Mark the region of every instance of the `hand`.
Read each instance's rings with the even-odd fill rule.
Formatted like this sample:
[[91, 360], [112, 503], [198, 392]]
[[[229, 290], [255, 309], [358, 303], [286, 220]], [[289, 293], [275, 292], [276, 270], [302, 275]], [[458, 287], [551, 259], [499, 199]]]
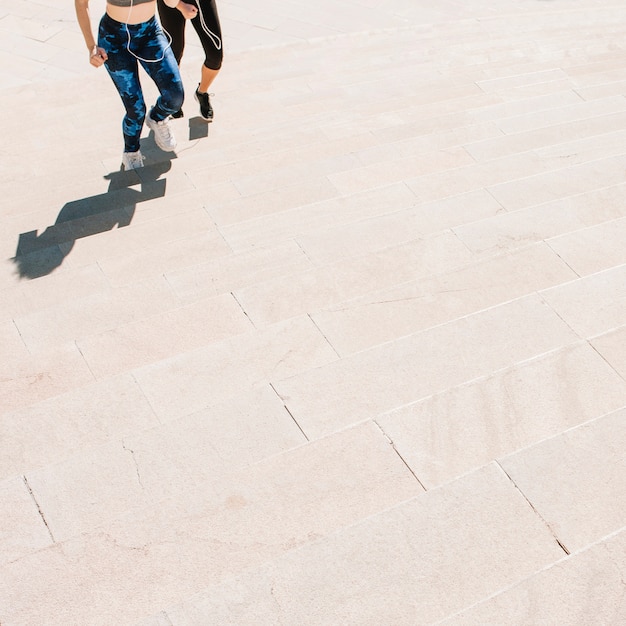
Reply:
[[198, 13], [198, 9], [195, 5], [184, 2], [181, 0], [176, 7], [186, 19], [192, 19], [196, 17]]
[[95, 67], [101, 67], [108, 58], [106, 51], [102, 48], [95, 46], [90, 50], [90, 56], [89, 60], [91, 65]]

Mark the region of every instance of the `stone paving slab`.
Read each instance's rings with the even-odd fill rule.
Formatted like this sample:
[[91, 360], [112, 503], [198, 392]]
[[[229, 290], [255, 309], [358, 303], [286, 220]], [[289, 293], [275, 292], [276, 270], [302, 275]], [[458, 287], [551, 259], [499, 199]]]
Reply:
[[623, 454], [626, 411], [621, 410], [569, 430], [552, 438], [500, 460], [500, 464], [554, 532], [568, 552], [578, 551], [621, 528], [624, 517], [623, 507], [625, 490], [623, 465], [625, 460]]
[[[155, 612], [162, 606], [180, 602], [189, 594], [260, 562], [311, 542], [349, 524], [424, 492], [375, 424], [368, 423], [293, 450], [194, 489], [186, 489], [176, 497], [147, 507], [137, 507], [113, 522], [1, 567], [0, 594], [4, 622], [13, 623], [45, 623], [51, 614], [57, 622], [90, 624], [131, 623]], [[27, 589], [22, 586], [23, 577], [31, 579]], [[68, 515], [59, 508], [58, 515]], [[32, 578], [33, 568], [39, 573]]]
[[570, 328], [534, 294], [523, 298], [346, 356], [339, 360], [274, 382], [275, 387], [304, 431], [311, 437], [334, 431], [356, 420], [374, 417], [378, 414], [431, 395], [499, 369], [573, 343], [577, 338]]
[[579, 342], [448, 390], [380, 416], [376, 420], [403, 458], [427, 488], [444, 484], [450, 480], [490, 461], [584, 423], [621, 408], [626, 400], [626, 382], [585, 342]]
[[29, 406], [2, 414], [1, 452], [0, 477], [7, 478], [25, 471], [45, 467], [49, 464], [58, 462], [87, 447], [93, 447], [137, 431], [143, 431], [158, 425], [159, 421], [133, 377], [129, 374], [107, 379], [105, 383], [79, 385], [64, 393], [59, 393], [38, 403], [32, 402]]
[[348, 624], [429, 624], [467, 604], [495, 585], [508, 586], [506, 582], [526, 571], [531, 571], [565, 555], [551, 533], [500, 469], [494, 463], [457, 481], [451, 489], [434, 489], [404, 504], [337, 533], [326, 540], [308, 546], [197, 595], [181, 605], [165, 611], [174, 626], [199, 626], [203, 624], [274, 624], [278, 622], [322, 625], [335, 621]]
[[496, 625], [504, 622], [513, 626], [525, 626], [530, 623], [540, 626], [550, 626], [556, 623], [577, 625], [590, 624], [618, 624], [626, 621], [626, 613], [623, 603], [614, 601], [621, 596], [623, 589], [623, 574], [625, 531], [621, 530], [584, 550], [564, 559], [515, 586], [451, 618], [437, 623], [441, 626], [475, 626]]
[[[312, 317], [340, 354], [349, 354], [465, 316], [543, 289], [553, 284], [560, 284], [574, 278], [573, 272], [551, 251], [541, 246], [531, 246], [509, 254], [467, 264], [449, 271], [438, 271], [417, 279], [399, 282], [395, 287], [389, 279], [384, 290], [369, 289], [367, 295], [338, 303], [327, 303], [321, 311], [312, 310]], [[263, 306], [264, 299], [257, 296], [256, 307]], [[436, 252], [429, 251], [430, 258], [436, 257]], [[429, 266], [420, 259], [418, 265]]]

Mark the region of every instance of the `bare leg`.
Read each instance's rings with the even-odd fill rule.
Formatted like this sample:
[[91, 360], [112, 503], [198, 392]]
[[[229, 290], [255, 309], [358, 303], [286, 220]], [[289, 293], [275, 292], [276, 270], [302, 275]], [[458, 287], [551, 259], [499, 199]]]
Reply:
[[201, 80], [198, 89], [201, 93], [207, 93], [212, 83], [220, 71], [208, 68], [204, 65], [202, 65]]

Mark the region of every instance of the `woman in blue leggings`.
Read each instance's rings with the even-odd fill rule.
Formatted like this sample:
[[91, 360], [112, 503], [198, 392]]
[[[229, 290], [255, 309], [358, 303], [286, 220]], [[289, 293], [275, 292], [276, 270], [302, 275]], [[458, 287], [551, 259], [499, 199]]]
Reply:
[[[221, 27], [215, 0], [157, 0], [159, 15], [164, 30], [171, 36], [174, 55], [179, 65], [182, 58], [185, 42], [185, 31], [186, 19], [191, 20], [192, 25], [198, 36], [204, 52], [205, 58], [201, 68], [200, 81], [195, 92], [195, 97], [200, 106], [200, 113], [205, 121], [212, 122], [214, 114], [208, 92], [222, 65], [223, 53], [221, 34]], [[172, 117], [182, 117], [182, 110], [177, 113]]]
[[[143, 166], [143, 157], [140, 150], [140, 138], [144, 122], [153, 130], [156, 143], [162, 150], [173, 151], [176, 147], [176, 141], [170, 127], [168, 116], [180, 110], [185, 95], [176, 59], [156, 17], [156, 0], [107, 0], [106, 12], [100, 21], [97, 44], [92, 32], [88, 6], [89, 0], [75, 0], [76, 16], [90, 54], [90, 64], [96, 67], [105, 65], [120, 95], [126, 111], [123, 121], [124, 150], [122, 160], [123, 169], [135, 169]], [[161, 94], [146, 116], [146, 106], [139, 78], [139, 63], [154, 81]], [[166, 0], [175, 4], [179, 0]]]

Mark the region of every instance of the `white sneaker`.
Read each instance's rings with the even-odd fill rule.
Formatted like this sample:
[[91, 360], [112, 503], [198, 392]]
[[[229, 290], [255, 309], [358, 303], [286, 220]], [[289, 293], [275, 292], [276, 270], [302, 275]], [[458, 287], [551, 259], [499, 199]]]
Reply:
[[124, 170], [128, 170], [142, 168], [144, 165], [144, 158], [140, 151], [134, 152], [124, 152], [122, 156], [122, 165]]
[[158, 122], [152, 119], [151, 115], [152, 109], [151, 109], [146, 118], [146, 125], [154, 132], [155, 140], [159, 148], [165, 151], [174, 151], [177, 145], [176, 140], [170, 127], [168, 118]]

